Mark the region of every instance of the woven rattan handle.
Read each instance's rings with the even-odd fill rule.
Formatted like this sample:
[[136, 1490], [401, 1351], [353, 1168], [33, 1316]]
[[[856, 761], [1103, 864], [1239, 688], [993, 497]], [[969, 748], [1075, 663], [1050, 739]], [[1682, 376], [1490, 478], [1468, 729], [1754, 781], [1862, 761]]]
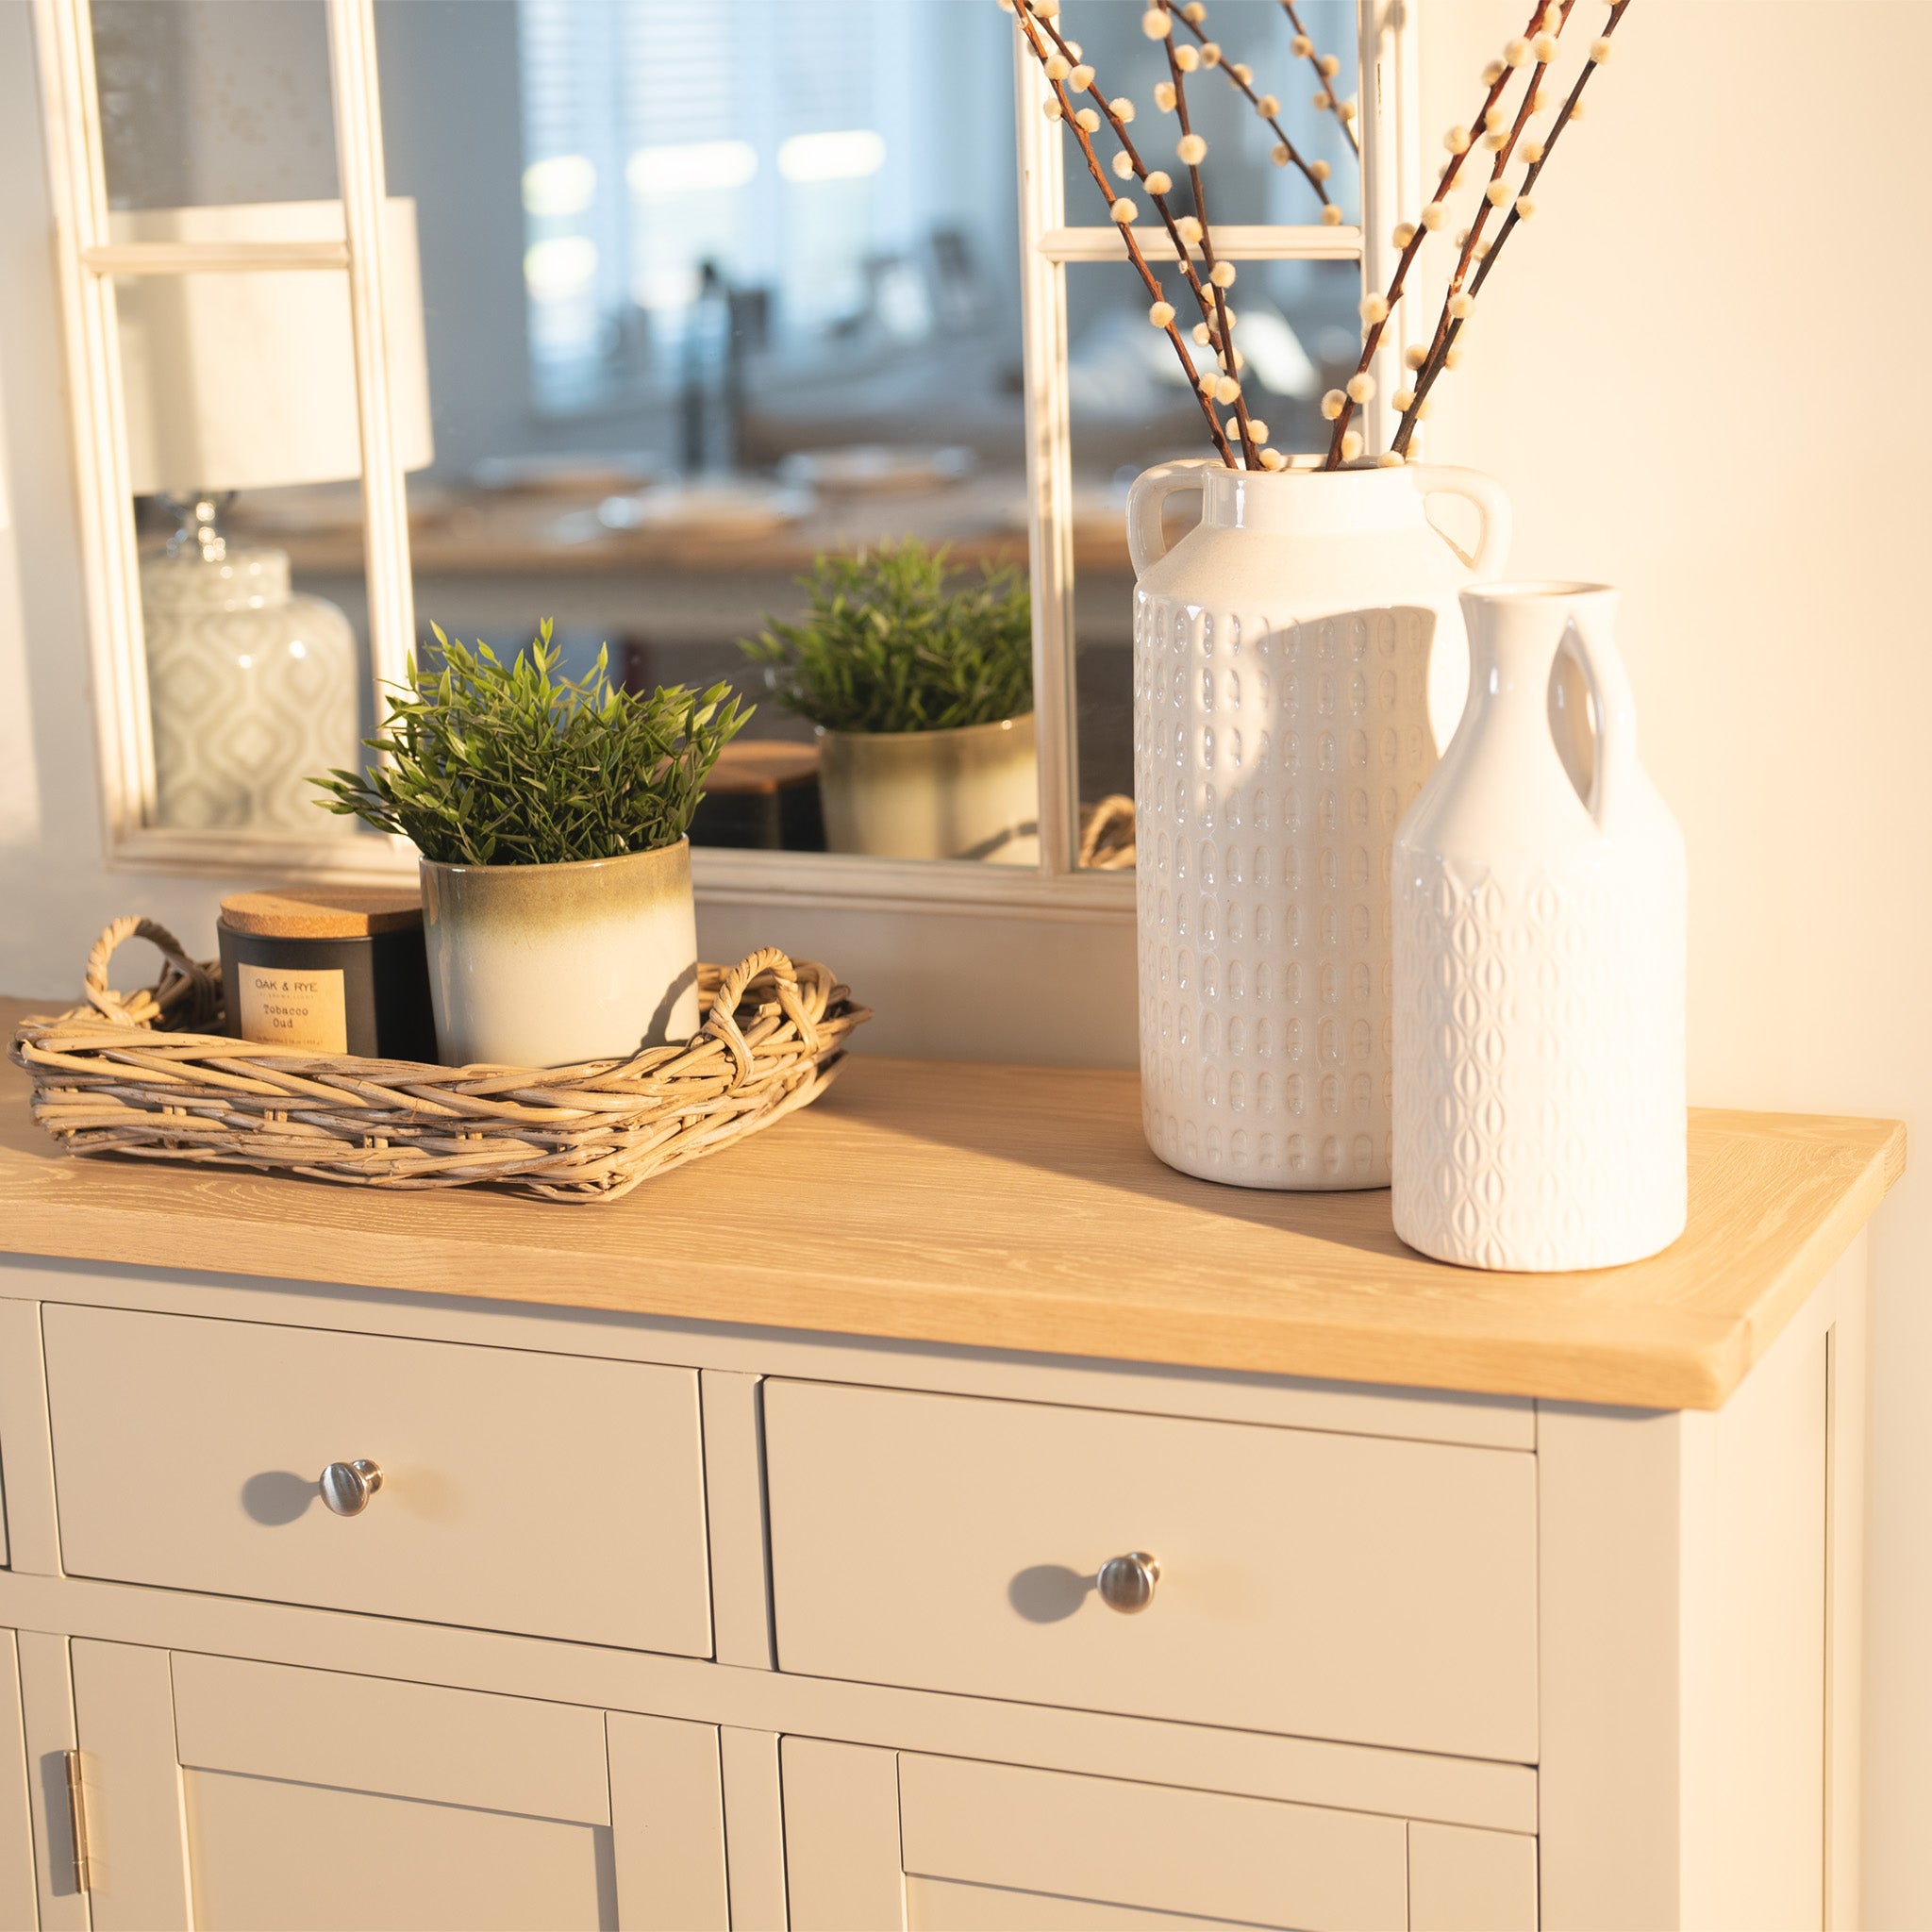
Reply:
[[725, 974], [713, 999], [701, 1033], [721, 1041], [732, 1054], [740, 1078], [749, 1077], [753, 1062], [752, 1052], [735, 1020], [738, 1007], [751, 984], [761, 975], [770, 974], [781, 1008], [796, 1027], [808, 1053], [817, 1053], [820, 1043], [817, 1026], [800, 997], [797, 972], [791, 958], [779, 949], [767, 947], [747, 956]]
[[[84, 987], [87, 1003], [114, 1024], [149, 1027], [183, 1007], [182, 1021], [192, 1028], [211, 1020], [221, 1008], [221, 981], [213, 962], [194, 962], [169, 929], [142, 916], [128, 914], [111, 923], [96, 940], [87, 960]], [[163, 956], [167, 963], [158, 985], [125, 995], [114, 991], [107, 982], [110, 958], [126, 940], [138, 938], [150, 941]]]

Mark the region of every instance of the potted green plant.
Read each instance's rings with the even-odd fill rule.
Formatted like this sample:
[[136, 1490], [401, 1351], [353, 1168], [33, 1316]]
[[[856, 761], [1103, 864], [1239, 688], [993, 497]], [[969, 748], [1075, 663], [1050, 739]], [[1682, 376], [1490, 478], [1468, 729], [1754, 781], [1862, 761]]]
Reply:
[[480, 642], [474, 652], [436, 632], [441, 656], [432, 664], [411, 659], [406, 689], [390, 693], [383, 729], [366, 743], [380, 758], [364, 774], [338, 771], [320, 780], [323, 807], [411, 840], [422, 856], [425, 929], [440, 1057], [444, 1063], [546, 1066], [626, 1055], [696, 1031], [696, 943], [687, 829], [717, 754], [750, 715], [722, 684], [702, 694], [680, 686], [637, 694], [610, 685], [606, 652], [582, 680], [557, 675], [559, 654], [547, 620], [531, 648], [506, 665]]
[[988, 568], [975, 579], [949, 584], [946, 554], [909, 540], [848, 556], [820, 556], [803, 583], [809, 608], [796, 624], [769, 621], [764, 634], [741, 647], [763, 665], [775, 700], [820, 727], [820, 789], [830, 850], [910, 858], [982, 858], [1014, 864], [1038, 860], [1038, 792], [1032, 688], [1030, 601], [1024, 581], [1014, 571]]

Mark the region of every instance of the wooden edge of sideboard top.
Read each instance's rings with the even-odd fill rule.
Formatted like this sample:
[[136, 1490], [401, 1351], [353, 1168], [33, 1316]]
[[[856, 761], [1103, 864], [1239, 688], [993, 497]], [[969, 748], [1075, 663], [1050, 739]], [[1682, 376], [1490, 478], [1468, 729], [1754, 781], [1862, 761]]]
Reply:
[[[179, 1163], [63, 1157], [30, 1121], [25, 1073], [0, 1070], [0, 1253], [575, 1307], [660, 1317], [1105, 1359], [1658, 1408], [1719, 1407], [1871, 1216], [1905, 1168], [1905, 1128], [1894, 1121], [1693, 1109], [1690, 1123], [1690, 1221], [1684, 1238], [1658, 1257], [1621, 1268], [1550, 1276], [1461, 1270], [1424, 1259], [1393, 1236], [1388, 1192], [1283, 1193], [1220, 1186], [1174, 1174], [1149, 1153], [1141, 1131], [1138, 1076], [1125, 1073], [894, 1060], [854, 1055], [822, 1101], [741, 1146], [655, 1179], [614, 1204], [553, 1205], [478, 1190], [390, 1192]], [[27, 1003], [0, 1000], [8, 1030]]]

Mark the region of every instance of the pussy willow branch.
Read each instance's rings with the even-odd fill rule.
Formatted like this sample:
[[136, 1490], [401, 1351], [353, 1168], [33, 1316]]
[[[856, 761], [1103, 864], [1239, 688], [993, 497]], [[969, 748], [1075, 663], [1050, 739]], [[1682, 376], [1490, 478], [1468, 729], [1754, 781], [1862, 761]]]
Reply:
[[[1202, 392], [1194, 364], [1172, 319], [1163, 331], [1170, 340], [1202, 409], [1217, 451], [1225, 466], [1236, 467], [1234, 458], [1209, 397]], [[1118, 199], [1096, 158], [1087, 131], [1076, 119], [1077, 110], [1064, 83], [1048, 76], [1048, 82], [1060, 108], [1062, 119], [1074, 131], [1091, 173], [1110, 209]], [[1129, 258], [1153, 300], [1165, 301], [1165, 292], [1126, 224], [1116, 224]], [[1039, 30], [1041, 24], [1031, 10], [1030, 0], [1014, 0], [1014, 10], [1029, 46], [1044, 74], [1048, 55]]]
[[[1384, 297], [1388, 311], [1382, 320], [1369, 325], [1355, 375], [1368, 374], [1388, 321], [1395, 314], [1408, 271], [1420, 248], [1426, 226], [1420, 222], [1402, 249]], [[1355, 406], [1344, 386], [1342, 406], [1334, 422], [1330, 446], [1323, 467], [1330, 471], [1340, 468], [1343, 460], [1342, 444]], [[1474, 134], [1469, 147], [1451, 154], [1432, 197], [1432, 203], [1441, 203], [1454, 187], [1466, 156], [1474, 148]], [[1512, 70], [1507, 68], [1490, 87], [1474, 125], [1479, 129], [1507, 88]], [[1534, 36], [1543, 14], [1547, 0], [1537, 0], [1523, 37]]]
[[[1191, 248], [1164, 194], [1154, 192], [1148, 183], [1149, 170], [1109, 98], [1097, 87], [1097, 80], [1090, 89], [1097, 111], [1105, 118], [1166, 229], [1174, 247], [1179, 269], [1198, 308], [1202, 323], [1212, 329], [1217, 314], [1210, 287], [1204, 285], [1192, 262]], [[1078, 61], [1075, 51], [1051, 20], [1029, 15], [1051, 38], [1058, 53], [1071, 62]], [[1207, 224], [1197, 215], [1193, 217], [1205, 236]], [[1190, 362], [1191, 380], [1195, 378]]]
[[1324, 58], [1304, 27], [1293, 0], [1281, 0], [1281, 4], [1291, 25], [1296, 40], [1306, 44], [1307, 50], [1305, 56], [1322, 82], [1329, 111], [1333, 112], [1357, 159], [1360, 155], [1359, 143], [1351, 123], [1341, 111], [1341, 103], [1333, 86], [1333, 77], [1322, 64]]
[[[1227, 315], [1225, 292], [1213, 276], [1217, 262], [1205, 198], [1205, 190], [1198, 163], [1182, 163], [1188, 167], [1196, 217], [1201, 228], [1201, 246], [1215, 306], [1215, 322], [1209, 325], [1210, 341], [1218, 348], [1225, 375], [1238, 386], [1233, 404], [1244, 464], [1250, 470], [1263, 467], [1253, 436], [1244, 391], [1240, 387], [1240, 371]], [[1191, 133], [1185, 91], [1185, 74], [1178, 62], [1172, 30], [1162, 40], [1174, 96], [1174, 111], [1184, 142]], [[1171, 23], [1174, 10], [1171, 0], [1155, 0]]]
[[[1260, 112], [1261, 99], [1248, 80], [1206, 34], [1202, 23], [1205, 19], [1205, 8], [1194, 0], [1176, 16], [1204, 49], [1214, 48], [1216, 58], [1203, 64], [1217, 65], [1229, 83]], [[1305, 176], [1324, 208], [1332, 205], [1322, 177], [1297, 149], [1281, 125], [1277, 115], [1260, 116], [1286, 153], [1286, 164], [1295, 166]]]
[[[1469, 289], [1472, 296], [1478, 294], [1497, 257], [1523, 219], [1519, 209], [1523, 197], [1530, 193], [1550, 158], [1558, 139], [1573, 119], [1586, 85], [1601, 62], [1588, 59], [1571, 89], [1537, 160], [1528, 165], [1515, 199], [1491, 249], [1478, 264]], [[1447, 364], [1463, 326], [1460, 319], [1452, 320], [1439, 349], [1417, 374], [1412, 403], [1403, 415], [1391, 447], [1406, 456], [1429, 391]], [[1610, 0], [1610, 9], [1601, 39], [1612, 36], [1631, 0]]]
[[[1462, 293], [1473, 264], [1483, 259], [1482, 236], [1494, 207], [1486, 189], [1471, 223], [1458, 242], [1458, 256], [1444, 293], [1443, 303], [1402, 423], [1411, 427], [1425, 391], [1419, 375], [1427, 372], [1432, 382], [1451, 331], [1460, 319], [1452, 313], [1457, 297]], [[1505, 180], [1511, 157], [1540, 105], [1539, 93], [1550, 62], [1539, 59], [1528, 73], [1518, 108], [1499, 146], [1495, 148], [1490, 185]], [[1556, 26], [1550, 27], [1547, 8], [1540, 25], [1552, 39], [1559, 40], [1576, 0], [1561, 0]], [[1407, 443], [1398, 441], [1391, 446], [1403, 450]]]
[[[1578, 118], [1577, 108], [1587, 83], [1601, 62], [1592, 58], [1585, 63], [1564, 102], [1562, 109], [1543, 144], [1541, 156], [1526, 171], [1516, 199], [1532, 190], [1550, 159], [1559, 137], [1573, 119]], [[1523, 218], [1514, 204], [1488, 256], [1479, 264], [1472, 286], [1472, 294], [1479, 291], [1505, 242]], [[1609, 11], [1600, 39], [1610, 40], [1632, 0], [1608, 0]]]

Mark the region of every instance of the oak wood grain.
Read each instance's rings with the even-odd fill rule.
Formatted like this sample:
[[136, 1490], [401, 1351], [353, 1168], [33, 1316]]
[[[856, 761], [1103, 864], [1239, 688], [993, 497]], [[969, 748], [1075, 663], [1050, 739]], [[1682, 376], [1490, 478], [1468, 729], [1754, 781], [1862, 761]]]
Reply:
[[[1667, 1408], [1719, 1407], [1903, 1173], [1906, 1130], [1895, 1121], [1693, 1109], [1690, 1127], [1690, 1216], [1687, 1234], [1662, 1256], [1620, 1269], [1542, 1276], [1460, 1270], [1423, 1258], [1394, 1237], [1387, 1191], [1290, 1195], [1220, 1187], [1167, 1170], [1143, 1143], [1136, 1074], [855, 1058], [822, 1102], [742, 1145], [658, 1178], [628, 1199], [604, 1207], [541, 1204], [474, 1191], [406, 1194], [122, 1159], [80, 1160], [60, 1155], [29, 1120], [24, 1073], [0, 1069], [0, 1250], [1013, 1350]], [[0, 1023], [9, 1027], [31, 1003], [0, 1000]]]

